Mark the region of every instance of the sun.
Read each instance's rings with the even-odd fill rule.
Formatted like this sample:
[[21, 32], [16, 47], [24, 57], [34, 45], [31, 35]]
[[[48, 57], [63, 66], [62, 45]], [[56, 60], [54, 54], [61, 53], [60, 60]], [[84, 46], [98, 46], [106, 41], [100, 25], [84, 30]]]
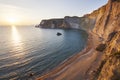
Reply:
[[8, 17], [10, 18], [7, 18], [8, 23], [13, 25], [14, 24], [18, 23], [17, 22], [17, 18], [12, 17]]
[[10, 25], [17, 25], [19, 21], [17, 17], [13, 16], [15, 17], [6, 17], [6, 22]]
[[14, 18], [9, 18], [8, 22], [9, 21], [11, 23], [16, 23], [17, 20]]

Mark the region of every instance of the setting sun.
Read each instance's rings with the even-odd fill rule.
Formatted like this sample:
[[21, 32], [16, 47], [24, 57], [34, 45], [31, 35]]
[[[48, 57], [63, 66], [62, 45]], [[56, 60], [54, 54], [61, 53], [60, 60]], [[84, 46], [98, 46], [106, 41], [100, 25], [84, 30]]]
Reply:
[[15, 23], [16, 21], [16, 19], [15, 18], [11, 18], [7, 20], [11, 23]]
[[14, 17], [10, 17], [6, 19], [8, 23], [13, 25], [14, 23], [14, 25], [18, 23], [18, 19]]

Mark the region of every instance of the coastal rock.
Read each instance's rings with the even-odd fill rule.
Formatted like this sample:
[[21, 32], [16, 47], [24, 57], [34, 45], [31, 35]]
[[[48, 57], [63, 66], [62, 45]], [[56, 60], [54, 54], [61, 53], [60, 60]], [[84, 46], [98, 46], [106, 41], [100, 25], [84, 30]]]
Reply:
[[63, 34], [59, 32], [58, 31], [56, 35], [59, 36]]

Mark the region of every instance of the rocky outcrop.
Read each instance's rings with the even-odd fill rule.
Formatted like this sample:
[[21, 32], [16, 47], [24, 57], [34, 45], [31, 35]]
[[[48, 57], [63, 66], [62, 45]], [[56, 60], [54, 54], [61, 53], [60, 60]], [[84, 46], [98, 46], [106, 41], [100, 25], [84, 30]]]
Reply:
[[95, 77], [96, 80], [120, 80], [120, 9], [119, 11], [120, 7], [120, 0], [109, 0], [107, 4], [107, 5], [104, 6], [104, 9], [102, 13], [97, 16], [99, 17], [97, 17], [95, 26], [93, 30], [93, 33], [99, 35], [97, 36], [102, 38], [101, 44], [102, 43], [104, 43], [106, 46], [104, 50], [102, 52], [103, 55], [101, 63], [97, 71], [97, 78]]
[[106, 46], [107, 44], [106, 48], [103, 53], [104, 53], [102, 62], [101, 66], [102, 66], [100, 70], [99, 68], [100, 71], [98, 76], [98, 80], [119, 80], [120, 78], [120, 31], [118, 32], [116, 32], [112, 34], [112, 38], [110, 34], [109, 38], [110, 37], [108, 42], [106, 42]]
[[120, 3], [119, 0], [108, 0], [110, 1], [106, 4], [108, 5], [103, 6], [105, 7], [101, 9], [100, 12], [97, 17], [95, 26], [93, 30], [93, 32], [100, 36], [101, 37], [105, 39], [107, 39], [108, 35], [113, 32], [118, 31], [120, 30], [120, 9], [119, 11], [120, 7]]

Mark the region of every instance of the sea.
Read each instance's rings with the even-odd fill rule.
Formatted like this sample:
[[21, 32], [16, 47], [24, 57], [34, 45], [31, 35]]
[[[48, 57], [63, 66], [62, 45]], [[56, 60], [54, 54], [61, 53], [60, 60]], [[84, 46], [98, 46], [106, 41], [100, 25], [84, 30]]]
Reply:
[[[33, 26], [0, 26], [0, 80], [34, 80], [35, 78], [44, 74], [58, 66], [64, 61], [70, 57], [74, 55], [79, 53], [82, 49], [83, 50], [86, 45], [88, 35], [85, 31], [73, 29], [46, 29], [36, 28]], [[58, 32], [62, 34], [58, 36], [57, 34]]]

